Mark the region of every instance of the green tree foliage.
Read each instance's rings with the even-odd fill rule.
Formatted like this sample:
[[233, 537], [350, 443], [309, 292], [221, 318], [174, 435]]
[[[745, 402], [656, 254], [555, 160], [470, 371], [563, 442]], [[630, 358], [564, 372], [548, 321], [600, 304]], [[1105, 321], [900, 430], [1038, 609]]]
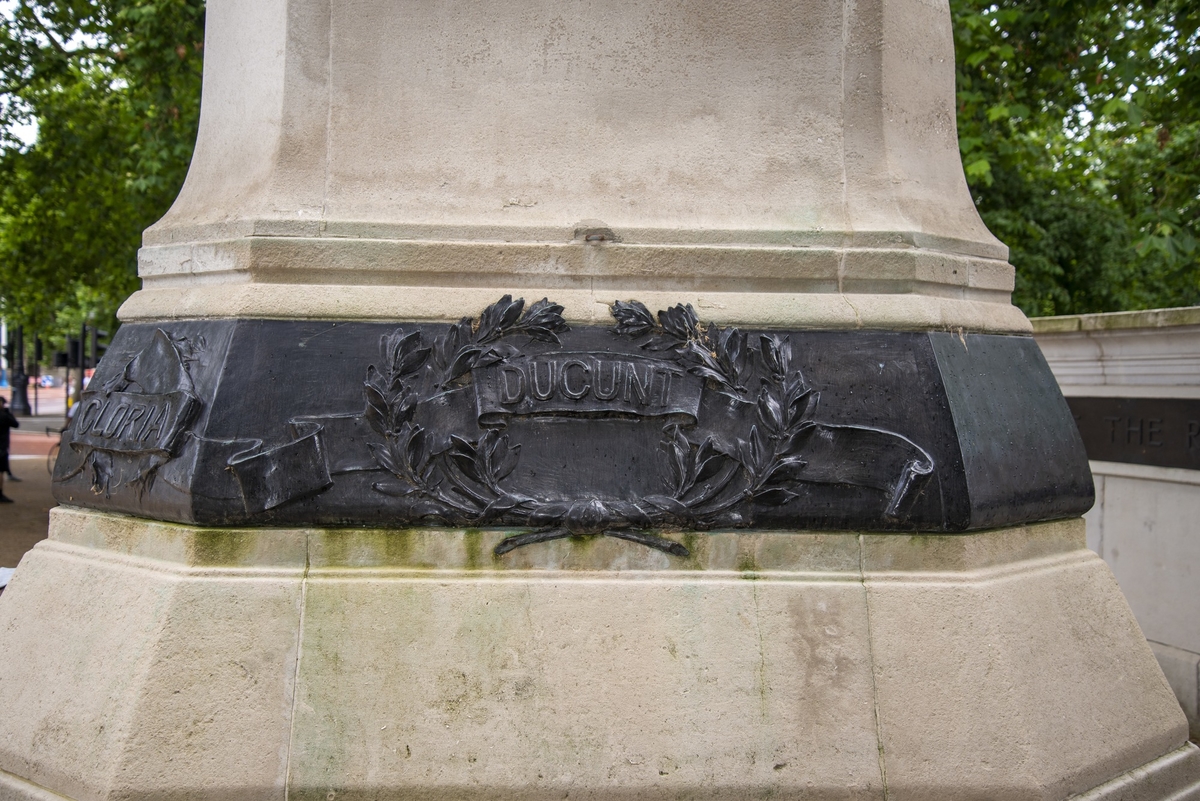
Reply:
[[[960, 142], [968, 179], [984, 220], [1010, 247], [1018, 273], [1015, 301], [1032, 315], [1200, 304], [1200, 0], [1162, 0], [1111, 5], [1055, 0], [951, 0], [958, 60]], [[0, 0], [0, 314], [42, 331], [74, 329], [85, 312], [109, 316], [136, 284], [135, 261], [140, 232], [166, 210], [181, 185], [194, 141], [198, 110], [203, 28], [203, 0]], [[15, 125], [35, 120], [38, 140], [28, 147], [12, 136]]]
[[1031, 315], [1078, 313], [1200, 304], [1200, 204], [1200, 1], [1177, 0], [1109, 5], [1057, 0], [951, 0], [957, 48], [960, 144], [969, 183], [985, 222], [1009, 247], [1018, 278], [1014, 301]]
[[[90, 315], [107, 328], [119, 303], [136, 287], [136, 253], [142, 230], [166, 211], [183, 181], [196, 133], [202, 58], [204, 6], [201, 0], [7, 0], [0, 24], [0, 312], [11, 321], [45, 333], [77, 328], [80, 316]], [[13, 133], [21, 124], [36, 123], [36, 142], [25, 146]]]

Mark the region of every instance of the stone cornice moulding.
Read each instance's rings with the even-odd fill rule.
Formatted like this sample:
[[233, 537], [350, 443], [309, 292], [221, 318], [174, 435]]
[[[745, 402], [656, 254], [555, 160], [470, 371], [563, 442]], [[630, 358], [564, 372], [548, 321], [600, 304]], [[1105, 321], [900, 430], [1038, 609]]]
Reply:
[[124, 322], [200, 319], [316, 319], [370, 321], [453, 322], [493, 299], [498, 291], [515, 292], [533, 299], [552, 295], [564, 308], [563, 316], [571, 324], [600, 324], [609, 318], [610, 303], [635, 296], [650, 305], [691, 304], [713, 322], [771, 329], [810, 330], [890, 330], [1030, 334], [1029, 320], [1014, 306], [989, 301], [911, 294], [855, 294], [831, 292], [632, 291], [603, 287], [576, 289], [509, 283], [501, 290], [471, 286], [406, 285], [335, 285], [300, 283], [201, 283], [196, 281], [158, 287], [154, 284], [133, 294], [118, 312]]
[[1093, 390], [1106, 395], [1104, 388], [1118, 388], [1129, 397], [1193, 397], [1200, 389], [1200, 322], [1200, 308], [1183, 308], [1107, 315], [1086, 315], [1064, 318], [1045, 318], [1033, 321], [1034, 334], [1065, 393], [1077, 396]]

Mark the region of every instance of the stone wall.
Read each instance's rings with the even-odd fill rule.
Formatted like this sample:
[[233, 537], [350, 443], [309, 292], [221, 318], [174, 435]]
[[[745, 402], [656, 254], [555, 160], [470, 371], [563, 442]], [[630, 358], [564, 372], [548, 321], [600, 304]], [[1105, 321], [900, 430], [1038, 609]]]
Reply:
[[1088, 545], [1109, 563], [1187, 716], [1194, 740], [1200, 733], [1200, 346], [1200, 307], [1152, 311], [1055, 317], [1034, 320], [1035, 335], [1074, 412], [1088, 451], [1096, 489], [1096, 505], [1086, 517]]

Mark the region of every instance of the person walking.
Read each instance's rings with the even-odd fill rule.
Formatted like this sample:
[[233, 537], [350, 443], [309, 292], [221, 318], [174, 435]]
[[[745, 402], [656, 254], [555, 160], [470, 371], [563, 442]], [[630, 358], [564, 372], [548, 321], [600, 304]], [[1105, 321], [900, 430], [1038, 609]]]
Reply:
[[12, 499], [3, 494], [4, 475], [10, 472], [9, 458], [10, 436], [10, 430], [19, 427], [19, 423], [7, 406], [7, 399], [0, 395], [0, 503], [13, 503]]

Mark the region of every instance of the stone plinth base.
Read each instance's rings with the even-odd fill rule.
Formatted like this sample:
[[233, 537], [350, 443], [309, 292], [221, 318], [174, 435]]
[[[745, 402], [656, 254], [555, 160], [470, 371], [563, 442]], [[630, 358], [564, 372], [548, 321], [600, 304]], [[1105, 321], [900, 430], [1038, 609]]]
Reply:
[[1082, 520], [955, 536], [789, 533], [697, 534], [685, 538], [693, 556], [681, 559], [616, 539], [562, 540], [491, 555], [504, 531], [201, 530], [61, 508], [52, 513], [51, 537], [26, 556], [0, 603], [0, 798], [491, 799], [824, 798], [936, 799], [1200, 798], [1200, 751], [1186, 744], [1185, 720], [1106, 565], [1085, 548]]
[[[1034, 333], [1085, 436], [1096, 493], [1096, 504], [1087, 516], [1089, 545], [1110, 565], [1187, 717], [1193, 739], [1200, 740], [1200, 617], [1197, 613], [1195, 565], [1200, 561], [1200, 538], [1195, 537], [1195, 522], [1200, 513], [1200, 451], [1194, 447], [1200, 419], [1200, 307], [1038, 318]], [[1104, 436], [1114, 422], [1121, 436]]]

